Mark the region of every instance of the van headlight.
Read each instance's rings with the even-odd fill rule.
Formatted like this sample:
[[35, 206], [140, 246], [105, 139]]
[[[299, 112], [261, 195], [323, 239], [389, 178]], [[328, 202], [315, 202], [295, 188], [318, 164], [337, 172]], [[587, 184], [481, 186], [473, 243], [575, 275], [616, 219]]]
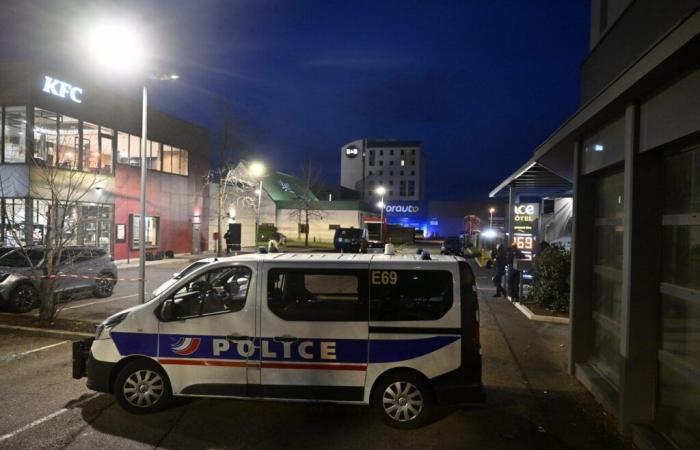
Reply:
[[122, 322], [129, 314], [129, 312], [123, 312], [111, 316], [97, 326], [95, 340], [110, 338], [110, 330], [115, 326]]

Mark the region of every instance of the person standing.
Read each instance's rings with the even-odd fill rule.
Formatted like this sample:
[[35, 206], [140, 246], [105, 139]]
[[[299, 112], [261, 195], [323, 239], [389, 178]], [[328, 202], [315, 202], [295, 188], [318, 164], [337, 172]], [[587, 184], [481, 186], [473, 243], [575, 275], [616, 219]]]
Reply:
[[506, 265], [507, 263], [506, 252], [502, 244], [499, 244], [495, 252], [494, 263], [495, 270], [495, 274], [493, 278], [493, 281], [496, 288], [496, 293], [493, 297], [500, 297], [502, 292], [505, 298], [506, 292], [503, 287], [503, 276], [505, 275]]
[[231, 241], [232, 237], [230, 231], [228, 229], [224, 235], [224, 239], [226, 244], [226, 253], [227, 255], [231, 253], [230, 252], [232, 245]]

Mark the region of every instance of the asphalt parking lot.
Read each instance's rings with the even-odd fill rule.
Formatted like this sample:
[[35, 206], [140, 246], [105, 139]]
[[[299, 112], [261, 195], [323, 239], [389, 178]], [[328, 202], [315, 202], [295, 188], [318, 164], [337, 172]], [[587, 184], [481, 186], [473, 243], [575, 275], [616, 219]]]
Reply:
[[[81, 449], [108, 448], [222, 448], [245, 449], [302, 448], [460, 449], [627, 448], [628, 444], [618, 439], [602, 410], [582, 387], [564, 371], [567, 331], [564, 325], [530, 322], [505, 300], [492, 298], [487, 273], [477, 276], [485, 288], [480, 292], [482, 345], [484, 358], [483, 378], [487, 399], [484, 405], [440, 409], [433, 423], [417, 430], [401, 431], [386, 427], [367, 407], [211, 399], [183, 400], [162, 413], [138, 416], [123, 412], [110, 395], [93, 393], [85, 387], [85, 380], [71, 379], [71, 345], [63, 338], [37, 337], [22, 331], [0, 330], [0, 408], [3, 412], [0, 428], [0, 448], [58, 448]], [[79, 308], [65, 309], [62, 314], [78, 315], [95, 321], [136, 302], [136, 286], [121, 285], [110, 300], [84, 299], [68, 304]], [[180, 267], [168, 263], [148, 269], [148, 292]]]

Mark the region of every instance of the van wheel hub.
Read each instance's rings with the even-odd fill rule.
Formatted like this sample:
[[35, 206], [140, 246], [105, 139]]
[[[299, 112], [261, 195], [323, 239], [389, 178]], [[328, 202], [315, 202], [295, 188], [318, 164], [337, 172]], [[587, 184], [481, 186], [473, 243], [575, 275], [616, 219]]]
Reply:
[[389, 385], [385, 390], [382, 396], [382, 405], [385, 413], [394, 420], [401, 422], [408, 422], [415, 419], [421, 412], [423, 408], [423, 397], [421, 392], [416, 386], [409, 382], [398, 381]]

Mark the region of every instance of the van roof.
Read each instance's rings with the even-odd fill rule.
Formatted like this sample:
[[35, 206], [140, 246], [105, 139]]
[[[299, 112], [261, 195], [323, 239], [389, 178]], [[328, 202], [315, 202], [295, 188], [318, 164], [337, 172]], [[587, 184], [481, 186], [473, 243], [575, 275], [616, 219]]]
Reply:
[[[255, 261], [259, 260], [283, 262], [291, 261], [310, 262], [371, 262], [369, 261], [383, 262], [387, 261], [394, 262], [413, 262], [430, 263], [431, 261], [440, 262], [454, 262], [458, 260], [458, 257], [449, 255], [430, 254], [431, 260], [422, 260], [419, 254], [414, 253], [389, 255], [379, 254], [330, 253], [310, 253], [306, 252], [292, 253], [269, 253], [265, 254], [257, 253], [252, 253], [229, 257], [220, 257], [218, 261]], [[204, 262], [214, 262], [218, 258], [207, 258], [199, 261]]]

